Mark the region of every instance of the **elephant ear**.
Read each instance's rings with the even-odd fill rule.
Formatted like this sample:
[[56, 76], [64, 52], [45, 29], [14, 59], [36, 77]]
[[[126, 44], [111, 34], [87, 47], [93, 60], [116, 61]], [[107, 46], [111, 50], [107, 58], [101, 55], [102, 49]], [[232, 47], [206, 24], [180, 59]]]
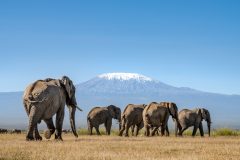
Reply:
[[179, 113], [177, 113], [178, 111], [175, 103], [169, 102], [168, 101], [167, 105], [172, 116], [177, 117], [175, 116]]
[[109, 110], [111, 116], [114, 117], [115, 117], [115, 106], [111, 105], [106, 108]]
[[70, 98], [70, 100], [73, 95], [72, 90], [73, 86], [72, 82], [67, 76], [63, 76], [61, 81], [62, 81], [63, 84], [67, 93], [69, 98]]
[[198, 116], [202, 121], [203, 117], [203, 113], [202, 115], [203, 111], [201, 108], [197, 108], [197, 112]]
[[202, 118], [206, 120], [207, 118], [207, 113], [206, 115], [207, 110], [203, 108], [201, 109], [202, 117]]

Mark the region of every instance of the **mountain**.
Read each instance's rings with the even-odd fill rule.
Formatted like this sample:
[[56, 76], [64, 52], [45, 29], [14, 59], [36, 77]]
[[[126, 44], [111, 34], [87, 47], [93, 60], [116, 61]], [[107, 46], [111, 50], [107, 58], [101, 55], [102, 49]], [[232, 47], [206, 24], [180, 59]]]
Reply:
[[[179, 110], [186, 108], [203, 107], [208, 108], [212, 116], [213, 126], [216, 127], [225, 127], [240, 128], [240, 95], [228, 95], [204, 92], [185, 87], [175, 87], [136, 73], [107, 73], [95, 77], [85, 82], [76, 85], [76, 95], [79, 106], [83, 108], [84, 112], [77, 112], [76, 119], [78, 127], [86, 127], [86, 117], [91, 108], [95, 106], [105, 106], [112, 104], [119, 106], [122, 110], [128, 103], [141, 104], [147, 104], [153, 101], [159, 102], [164, 101], [174, 101], [178, 106]], [[14, 93], [0, 93], [0, 110], [1, 108], [0, 117], [0, 127], [9, 127], [13, 128], [20, 127], [27, 127], [27, 117], [22, 105], [22, 92], [16, 92]], [[66, 108], [65, 127], [69, 127], [68, 116], [68, 112]], [[44, 123], [41, 127], [45, 127]]]
[[183, 93], [187, 92], [190, 93], [195, 92], [197, 91], [189, 88], [179, 88], [168, 85], [160, 82], [161, 81], [154, 80], [146, 76], [134, 73], [106, 73], [108, 74], [103, 74], [96, 77], [86, 82], [77, 85], [78, 90], [84, 92], [82, 93], [97, 94], [103, 95], [101, 94], [123, 95], [127, 95], [131, 94], [136, 95], [146, 95], [144, 96], [154, 95], [158, 94], [158, 95], [170, 93], [169, 94]]

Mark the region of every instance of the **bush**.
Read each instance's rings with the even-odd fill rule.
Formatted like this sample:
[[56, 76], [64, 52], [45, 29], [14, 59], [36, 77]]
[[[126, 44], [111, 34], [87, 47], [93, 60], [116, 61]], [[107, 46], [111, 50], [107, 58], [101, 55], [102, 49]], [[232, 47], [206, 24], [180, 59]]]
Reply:
[[213, 131], [212, 135], [215, 136], [236, 136], [240, 135], [240, 131], [231, 129], [229, 128], [218, 128], [220, 129], [213, 130]]
[[[88, 134], [88, 129], [84, 128], [79, 128], [81, 129], [78, 129], [77, 133], [80, 135], [88, 135], [89, 133]], [[119, 134], [119, 130], [117, 129], [111, 129], [111, 136], [117, 136]], [[102, 135], [106, 135], [106, 133], [105, 128], [99, 128], [99, 130], [101, 134]], [[97, 135], [95, 128], [93, 128], [93, 135]]]

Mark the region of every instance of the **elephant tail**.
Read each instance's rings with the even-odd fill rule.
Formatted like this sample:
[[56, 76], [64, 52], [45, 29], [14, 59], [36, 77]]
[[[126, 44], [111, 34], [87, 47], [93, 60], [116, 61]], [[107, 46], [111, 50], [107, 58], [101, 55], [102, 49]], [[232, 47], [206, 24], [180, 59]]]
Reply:
[[90, 117], [88, 115], [87, 119], [88, 131], [90, 134], [91, 126]]
[[150, 118], [149, 114], [146, 114], [145, 117], [146, 122], [149, 123], [150, 122]]
[[31, 96], [30, 94], [26, 100], [30, 103], [39, 103], [43, 102], [49, 98], [45, 97], [40, 100], [32, 100], [33, 98], [32, 94]]
[[24, 100], [23, 104], [26, 112], [29, 117], [31, 106], [30, 104], [28, 105], [27, 101]]
[[124, 126], [126, 122], [126, 118], [124, 114], [123, 114], [121, 118], [121, 123], [120, 121], [122, 128]]

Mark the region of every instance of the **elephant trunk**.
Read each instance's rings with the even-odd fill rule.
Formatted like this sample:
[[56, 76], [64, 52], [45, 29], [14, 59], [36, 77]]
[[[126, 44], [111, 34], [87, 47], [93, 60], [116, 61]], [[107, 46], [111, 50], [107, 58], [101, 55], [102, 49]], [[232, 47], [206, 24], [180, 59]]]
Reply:
[[175, 121], [175, 134], [176, 138], [178, 134], [178, 123], [176, 119]]
[[78, 135], [76, 131], [75, 120], [75, 115], [76, 107], [70, 106], [69, 107], [70, 121], [72, 131], [75, 137], [78, 137]]
[[210, 138], [211, 127], [211, 123], [209, 122], [207, 123], [208, 127], [208, 134]]
[[178, 130], [180, 130], [180, 125], [178, 117], [178, 116], [177, 114], [175, 120], [174, 118], [175, 122], [175, 134], [176, 138], [178, 134]]
[[121, 129], [121, 122], [119, 122], [119, 132]]
[[119, 125], [119, 132], [121, 129], [121, 116], [118, 117]]

